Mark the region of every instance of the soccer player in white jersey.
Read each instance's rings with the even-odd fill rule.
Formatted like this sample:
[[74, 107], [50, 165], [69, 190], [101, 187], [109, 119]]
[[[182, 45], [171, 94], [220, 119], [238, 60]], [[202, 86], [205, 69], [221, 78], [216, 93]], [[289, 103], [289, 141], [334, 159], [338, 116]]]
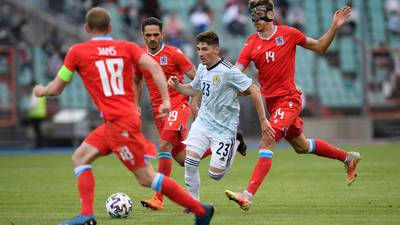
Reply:
[[192, 96], [202, 93], [201, 106], [196, 119], [193, 123], [189, 132], [188, 136], [184, 142], [188, 146], [186, 147], [185, 170], [185, 183], [189, 191], [195, 198], [200, 199], [200, 186], [199, 163], [203, 155], [208, 148], [211, 148], [212, 154], [209, 166], [208, 173], [211, 178], [215, 180], [220, 180], [226, 173], [232, 164], [237, 146], [235, 139], [239, 121], [239, 115], [240, 107], [238, 99], [238, 92], [244, 95], [250, 95], [258, 114], [263, 137], [266, 138], [274, 137], [274, 132], [266, 117], [259, 88], [253, 83], [252, 79], [249, 78], [229, 62], [219, 57], [219, 39], [216, 33], [208, 31], [201, 33], [196, 37], [197, 49], [201, 62], [197, 70], [195, 78], [191, 83], [185, 84], [179, 83], [178, 77], [173, 76], [168, 80], [168, 84], [185, 95]]

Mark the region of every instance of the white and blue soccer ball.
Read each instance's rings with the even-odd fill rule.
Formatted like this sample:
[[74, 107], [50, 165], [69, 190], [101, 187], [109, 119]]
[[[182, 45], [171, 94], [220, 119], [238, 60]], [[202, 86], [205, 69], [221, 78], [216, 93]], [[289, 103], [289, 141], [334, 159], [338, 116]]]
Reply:
[[111, 195], [110, 195], [106, 201], [106, 210], [109, 215], [113, 218], [125, 218], [129, 216], [129, 215], [133, 210], [133, 204], [131, 198], [127, 195], [123, 193], [115, 193]]

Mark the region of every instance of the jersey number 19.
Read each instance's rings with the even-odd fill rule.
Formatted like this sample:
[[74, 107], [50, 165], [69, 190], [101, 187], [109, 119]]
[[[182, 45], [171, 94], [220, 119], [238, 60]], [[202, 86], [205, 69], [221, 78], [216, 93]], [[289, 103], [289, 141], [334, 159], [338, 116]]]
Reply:
[[[113, 95], [124, 95], [123, 77], [122, 75], [124, 63], [122, 58], [113, 58], [111, 59], [99, 60], [95, 63], [100, 75], [102, 85], [105, 96], [108, 97]], [[108, 73], [109, 71], [110, 75], [109, 77]]]

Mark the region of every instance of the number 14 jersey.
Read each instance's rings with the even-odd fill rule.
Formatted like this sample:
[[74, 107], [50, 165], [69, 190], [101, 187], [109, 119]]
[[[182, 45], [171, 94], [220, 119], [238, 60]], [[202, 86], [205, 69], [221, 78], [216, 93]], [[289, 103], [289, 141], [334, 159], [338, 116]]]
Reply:
[[133, 69], [133, 65], [137, 63], [144, 52], [139, 46], [134, 43], [123, 41], [115, 41], [108, 37], [101, 37], [99, 38], [94, 38], [86, 42], [73, 45], [68, 52], [65, 59], [64, 64], [70, 71], [77, 71], [81, 77], [84, 84], [95, 104], [102, 113], [105, 121], [112, 120], [138, 112], [134, 103], [134, 91], [132, 81]]

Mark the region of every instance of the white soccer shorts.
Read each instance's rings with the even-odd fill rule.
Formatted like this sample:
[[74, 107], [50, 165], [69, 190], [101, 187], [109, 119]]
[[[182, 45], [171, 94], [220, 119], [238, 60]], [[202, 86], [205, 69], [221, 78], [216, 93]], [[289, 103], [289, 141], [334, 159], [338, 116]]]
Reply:
[[197, 153], [201, 158], [207, 150], [207, 149], [211, 148], [212, 153], [210, 163], [210, 167], [213, 167], [224, 170], [226, 172], [228, 171], [233, 163], [238, 145], [239, 143], [236, 139], [236, 135], [231, 138], [221, 139], [215, 137], [198, 127], [193, 123], [186, 140], [182, 142], [187, 145], [186, 149]]

